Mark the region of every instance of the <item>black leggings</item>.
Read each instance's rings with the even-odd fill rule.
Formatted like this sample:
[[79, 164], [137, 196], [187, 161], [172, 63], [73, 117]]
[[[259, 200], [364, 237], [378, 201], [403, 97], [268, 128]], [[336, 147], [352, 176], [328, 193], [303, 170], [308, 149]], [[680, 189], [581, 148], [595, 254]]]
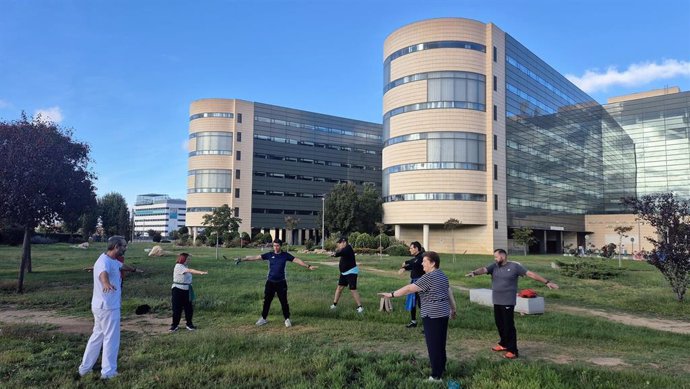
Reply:
[[514, 322], [514, 305], [494, 305], [494, 314], [495, 322], [500, 338], [499, 345], [503, 346], [509, 351], [517, 355], [518, 355], [517, 340], [516, 330]]
[[449, 317], [444, 317], [434, 319], [427, 317], [423, 317], [424, 333], [426, 341], [431, 368], [431, 375], [435, 378], [441, 378], [445, 371], [446, 359], [446, 343]]
[[264, 295], [264, 300], [262, 314], [262, 318], [267, 319], [270, 307], [270, 306], [275, 294], [277, 294], [280, 302], [284, 318], [286, 319], [290, 318], [289, 303], [288, 305], [287, 292], [288, 288], [286, 280], [276, 282], [266, 281]]
[[193, 307], [192, 303], [189, 298], [189, 290], [185, 290], [174, 287], [172, 289], [172, 303], [173, 317], [172, 326], [178, 326], [180, 322], [182, 310], [184, 309], [185, 315], [186, 325], [193, 325], [192, 319], [193, 315]]

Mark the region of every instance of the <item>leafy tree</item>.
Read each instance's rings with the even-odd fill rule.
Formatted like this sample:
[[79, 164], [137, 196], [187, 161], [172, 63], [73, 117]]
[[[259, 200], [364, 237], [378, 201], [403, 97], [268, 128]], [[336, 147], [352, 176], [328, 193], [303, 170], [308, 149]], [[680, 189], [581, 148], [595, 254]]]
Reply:
[[654, 247], [648, 257], [648, 262], [657, 268], [668, 281], [678, 301], [683, 301], [684, 295], [690, 282], [690, 246], [688, 246], [688, 236], [690, 232], [690, 205], [688, 201], [677, 198], [671, 193], [648, 195], [639, 198], [626, 198], [622, 201], [627, 207], [637, 214], [638, 218], [647, 222], [656, 229], [657, 239], [647, 238]]
[[189, 230], [188, 227], [184, 226], [183, 226], [179, 228], [178, 231], [180, 235], [189, 234]]
[[209, 214], [205, 214], [203, 217], [202, 225], [206, 227], [206, 235], [209, 236], [213, 233], [217, 234], [217, 236], [222, 237], [228, 233], [236, 234], [239, 228], [239, 224], [242, 220], [239, 218], [234, 216], [234, 211], [226, 203], [220, 207], [215, 208], [213, 212]]
[[453, 258], [453, 262], [455, 262], [455, 235], [454, 231], [462, 222], [454, 218], [450, 218], [445, 222], [444, 223], [444, 229], [449, 230], [451, 231], [452, 243]]
[[373, 184], [364, 184], [362, 191], [357, 200], [356, 223], [357, 230], [361, 232], [372, 233], [377, 231], [376, 222], [382, 219], [383, 215], [382, 199], [379, 193]]
[[87, 239], [96, 232], [97, 227], [98, 223], [98, 214], [97, 205], [95, 202], [92, 207], [88, 209], [80, 216], [79, 220], [81, 228], [82, 236]]
[[622, 243], [622, 239], [629, 236], [626, 234], [634, 228], [631, 226], [618, 226], [614, 228], [614, 232], [616, 232], [619, 236], [619, 243], [618, 248], [619, 246], [618, 255], [618, 267], [621, 268], [622, 266], [621, 261]]
[[355, 184], [349, 183], [342, 183], [334, 185], [330, 193], [326, 196], [325, 205], [325, 226], [330, 232], [339, 231], [345, 235], [356, 230], [356, 224], [355, 219], [357, 208], [358, 197]]
[[528, 253], [527, 249], [529, 246], [537, 241], [533, 234], [533, 230], [527, 227], [521, 227], [513, 230], [513, 238], [514, 242], [518, 244], [523, 246], [524, 253], [525, 257]]
[[130, 227], [129, 225], [130, 221], [129, 212], [127, 203], [124, 197], [120, 193], [111, 192], [99, 199], [99, 211], [103, 228], [106, 236], [120, 235], [128, 238]]
[[0, 122], [0, 189], [0, 218], [19, 225], [24, 231], [24, 235], [17, 290], [22, 293], [25, 269], [31, 270], [31, 234], [34, 228], [42, 222], [49, 223], [59, 218], [68, 218], [71, 222], [74, 214], [78, 215], [95, 203], [94, 185], [95, 175], [89, 168], [90, 159], [89, 155], [90, 149], [88, 145], [74, 140], [72, 130], [62, 128], [54, 123], [44, 121], [39, 117], [30, 120], [23, 112], [21, 118], [11, 122]]

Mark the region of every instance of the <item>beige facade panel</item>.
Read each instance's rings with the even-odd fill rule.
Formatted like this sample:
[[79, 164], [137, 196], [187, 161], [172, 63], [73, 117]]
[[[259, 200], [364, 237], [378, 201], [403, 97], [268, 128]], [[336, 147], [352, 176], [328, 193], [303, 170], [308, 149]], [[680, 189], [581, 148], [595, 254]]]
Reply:
[[242, 220], [239, 230], [243, 232], [251, 233], [252, 220], [251, 216], [252, 200], [253, 144], [254, 104], [241, 100], [235, 100], [236, 104], [235, 109], [235, 113], [242, 113], [244, 118], [243, 123], [236, 123], [236, 132], [242, 132], [242, 141], [237, 143], [237, 136], [233, 140], [233, 144], [234, 150], [242, 151], [243, 157], [241, 161], [234, 161], [234, 169], [240, 169], [240, 180], [236, 179], [236, 175], [233, 173], [233, 188], [240, 188], [240, 198], [234, 199], [235, 206], [239, 208], [239, 216]]
[[390, 90], [384, 95], [383, 106], [383, 113], [387, 112], [395, 108], [403, 106], [427, 101], [427, 83], [425, 79], [420, 81], [416, 81], [396, 87]]
[[201, 99], [193, 101], [190, 105], [190, 116], [198, 113], [211, 112], [233, 112], [236, 100], [232, 99], [209, 98], [205, 99]]
[[[444, 264], [452, 260], [452, 254], [456, 253], [456, 262], [463, 261], [463, 254], [483, 254], [490, 255], [493, 253], [494, 247], [489, 237], [492, 232], [488, 226], [475, 226], [461, 225], [452, 232], [444, 229], [442, 225], [431, 225], [429, 231], [429, 240], [425, 249], [438, 252], [443, 253], [441, 267], [442, 269]], [[418, 241], [423, 244], [423, 225], [401, 225], [399, 239], [407, 243], [414, 241]], [[492, 258], [487, 258], [487, 264], [491, 262]], [[496, 246], [496, 248], [504, 247], [506, 246]]]
[[468, 49], [444, 48], [438, 49], [424, 50], [405, 55], [392, 61], [390, 65], [390, 81], [396, 80], [396, 79], [418, 73], [438, 71], [464, 71], [482, 74], [486, 74], [485, 63], [485, 58], [491, 54]]
[[647, 238], [657, 238], [655, 227], [637, 219], [636, 215], [628, 214], [608, 214], [606, 215], [585, 215], [585, 230], [589, 232], [589, 244], [591, 249], [600, 249], [607, 244], [612, 243], [619, 245], [619, 235], [613, 230], [619, 226], [627, 226], [632, 227], [631, 231], [627, 233], [628, 237], [623, 237], [622, 241], [623, 245], [623, 250], [631, 254], [635, 251], [644, 250], [649, 251], [654, 248]]
[[487, 172], [480, 172], [468, 170], [423, 170], [419, 171], [410, 171], [391, 174], [389, 178], [390, 183], [389, 188], [389, 194], [420, 193], [440, 192], [445, 193], [468, 193], [485, 194], [487, 190], [485, 183], [484, 176]]
[[627, 95], [620, 96], [608, 98], [607, 104], [611, 104], [616, 103], [633, 100], [652, 97], [665, 95], [679, 93], [681, 92], [680, 87], [674, 86], [670, 87], [643, 92], [635, 93]]
[[450, 218], [455, 218], [466, 224], [480, 225], [484, 225], [486, 218], [486, 203], [467, 201], [402, 201], [385, 203], [383, 206], [384, 210], [384, 215], [383, 222], [386, 224], [442, 224]]
[[233, 131], [234, 121], [236, 119], [226, 118], [212, 118], [209, 117], [205, 118], [200, 118], [193, 120], [189, 122], [189, 130], [190, 134], [193, 133], [208, 131], [231, 132]]
[[410, 163], [410, 161], [423, 162], [427, 161], [427, 144], [426, 140], [420, 140], [418, 141], [413, 141], [395, 144], [384, 148], [382, 154], [382, 168], [384, 169], [391, 166], [406, 163]]
[[384, 42], [384, 48], [383, 59], [387, 58], [394, 51], [407, 47], [421, 43], [433, 41], [448, 40], [456, 40], [469, 41], [483, 44], [485, 40], [485, 24], [481, 22], [469, 19], [459, 18], [439, 18], [420, 21], [403, 26], [389, 35]]
[[197, 155], [188, 158], [188, 162], [189, 170], [202, 169], [233, 169], [233, 155]]
[[[410, 112], [397, 115], [390, 118], [390, 137], [393, 137], [415, 133], [437, 131], [462, 131], [486, 134], [486, 112], [467, 109], [430, 109]], [[487, 134], [487, 143], [490, 137]]]

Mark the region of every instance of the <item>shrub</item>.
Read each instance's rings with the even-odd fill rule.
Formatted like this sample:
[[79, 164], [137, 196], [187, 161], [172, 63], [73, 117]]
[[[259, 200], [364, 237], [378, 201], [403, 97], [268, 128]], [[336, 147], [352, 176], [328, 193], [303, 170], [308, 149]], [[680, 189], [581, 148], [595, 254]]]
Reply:
[[336, 248], [336, 243], [339, 238], [338, 236], [334, 234], [329, 237], [324, 243], [324, 249], [330, 251], [334, 251]]
[[357, 238], [355, 242], [354, 247], [361, 248], [374, 248], [374, 249], [378, 247], [378, 242], [370, 235], [366, 233], [361, 233]]
[[380, 234], [374, 238], [376, 243], [377, 248], [378, 247], [380, 241], [382, 249], [385, 249], [390, 246], [390, 238], [388, 235], [384, 234]]
[[378, 249], [367, 248], [363, 248], [357, 247], [359, 248], [354, 248], [354, 252], [357, 254], [378, 254]]
[[306, 250], [310, 251], [314, 248], [315, 244], [311, 239], [307, 239], [305, 243], [305, 246]]
[[30, 241], [32, 245], [33, 244], [52, 244], [57, 243], [57, 240], [51, 239], [53, 238], [46, 237], [39, 235], [37, 235], [32, 237]]
[[190, 243], [190, 236], [187, 234], [180, 234], [179, 239], [177, 239], [175, 243], [179, 246], [188, 246]]
[[356, 242], [361, 233], [357, 232], [353, 232], [349, 234], [348, 238], [348, 242], [349, 242], [351, 246], [355, 247]]
[[394, 256], [408, 256], [409, 254], [409, 250], [408, 246], [400, 244], [396, 244], [388, 247], [384, 252], [389, 255]]
[[178, 233], [181, 235], [187, 235], [189, 234], [189, 230], [188, 227], [184, 226], [178, 229]]
[[582, 279], [588, 279], [603, 280], [615, 277], [621, 274], [623, 270], [611, 267], [599, 260], [589, 261], [582, 260], [571, 263], [556, 261], [556, 263], [560, 268], [561, 275]]
[[162, 238], [162, 236], [160, 232], [154, 232], [154, 233], [152, 237], [152, 241], [155, 242], [161, 242]]
[[601, 256], [607, 258], [611, 258], [615, 253], [615, 251], [617, 247], [614, 243], [610, 243], [609, 244], [602, 247], [601, 252]]

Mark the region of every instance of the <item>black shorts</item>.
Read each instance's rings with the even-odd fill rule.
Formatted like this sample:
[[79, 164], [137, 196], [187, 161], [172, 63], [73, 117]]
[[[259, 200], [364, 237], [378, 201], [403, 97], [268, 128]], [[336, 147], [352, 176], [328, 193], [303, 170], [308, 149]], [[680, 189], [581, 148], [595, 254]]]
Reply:
[[341, 273], [338, 283], [339, 286], [348, 286], [350, 290], [356, 290], [357, 288], [357, 274], [353, 274], [343, 275]]

